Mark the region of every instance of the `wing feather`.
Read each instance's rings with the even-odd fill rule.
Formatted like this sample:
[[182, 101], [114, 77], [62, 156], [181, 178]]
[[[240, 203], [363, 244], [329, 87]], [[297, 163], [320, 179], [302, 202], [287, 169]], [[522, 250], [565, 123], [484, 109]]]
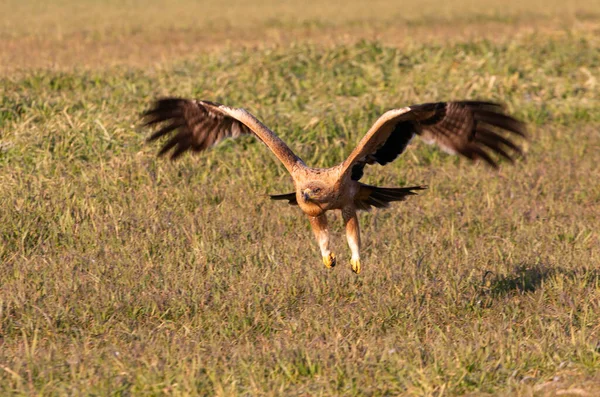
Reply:
[[242, 135], [254, 135], [262, 142], [266, 144], [287, 169], [291, 173], [297, 165], [303, 163], [280, 138], [246, 110], [228, 107], [214, 102], [179, 98], [163, 98], [156, 101], [152, 108], [143, 113], [144, 126], [152, 126], [162, 123], [166, 124], [150, 136], [147, 141], [153, 141], [177, 131], [177, 133], [171, 136], [157, 154], [161, 156], [171, 152], [171, 159], [176, 159], [187, 151], [200, 152], [206, 150], [228, 138], [236, 138]]
[[510, 134], [526, 137], [526, 128], [524, 123], [506, 114], [500, 104], [484, 101], [458, 101], [450, 102], [427, 103], [389, 111], [383, 114], [374, 124], [343, 164], [342, 176], [350, 173], [351, 179], [358, 180], [363, 176], [365, 165], [376, 163], [384, 165], [392, 161], [403, 152], [414, 135], [420, 135], [427, 143], [436, 143], [445, 151], [452, 154], [458, 153], [472, 160], [481, 159], [493, 167], [497, 167], [497, 162], [492, 155], [496, 154], [512, 162], [515, 154], [519, 155], [523, 153], [515, 143], [505, 136]]

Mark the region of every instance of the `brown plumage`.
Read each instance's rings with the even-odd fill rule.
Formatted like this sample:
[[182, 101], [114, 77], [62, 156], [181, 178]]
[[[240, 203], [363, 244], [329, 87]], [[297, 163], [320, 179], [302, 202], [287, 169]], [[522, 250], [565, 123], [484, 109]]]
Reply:
[[341, 210], [346, 226], [346, 233], [352, 253], [351, 267], [356, 273], [360, 272], [360, 237], [356, 212], [374, 207], [383, 208], [395, 201], [401, 201], [426, 187], [383, 188], [359, 183], [367, 164], [377, 164], [384, 165], [392, 161], [402, 153], [415, 135], [420, 135], [427, 143], [436, 143], [444, 150], [453, 154], [457, 153], [472, 160], [481, 159], [493, 167], [497, 168], [497, 160], [494, 155], [502, 157], [511, 162], [523, 152], [510, 138], [511, 135], [526, 137], [526, 129], [524, 124], [505, 113], [502, 106], [496, 103], [480, 101], [466, 101], [430, 103], [390, 110], [379, 118], [343, 163], [329, 169], [318, 169], [307, 167], [277, 135], [244, 109], [232, 108], [208, 101], [193, 100], [178, 98], [164, 98], [155, 102], [154, 107], [143, 114], [147, 127], [164, 122], [162, 128], [153, 133], [148, 139], [152, 141], [167, 135], [168, 139], [160, 151], [159, 156], [171, 152], [171, 159], [176, 159], [188, 150], [199, 152], [207, 149], [227, 138], [234, 138], [246, 134], [252, 134], [265, 144], [285, 166], [293, 180], [295, 192], [270, 196], [274, 200], [288, 200], [289, 204], [299, 206], [303, 212], [309, 216], [326, 266], [331, 267], [337, 262], [335, 256], [329, 249], [329, 236], [325, 212], [332, 210]]

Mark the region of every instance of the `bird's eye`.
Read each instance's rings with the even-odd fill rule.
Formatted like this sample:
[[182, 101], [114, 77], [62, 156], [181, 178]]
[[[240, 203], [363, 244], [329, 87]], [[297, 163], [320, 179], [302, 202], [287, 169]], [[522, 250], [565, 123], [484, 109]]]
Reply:
[[319, 193], [321, 190], [321, 188], [316, 188], [312, 191], [315, 193]]

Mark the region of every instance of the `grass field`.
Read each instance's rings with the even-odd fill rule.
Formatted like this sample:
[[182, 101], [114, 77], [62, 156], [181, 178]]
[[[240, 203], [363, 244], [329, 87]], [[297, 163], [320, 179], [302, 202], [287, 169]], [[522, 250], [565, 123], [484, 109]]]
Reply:
[[[404, 6], [350, 0], [344, 8], [267, 0], [252, 7], [238, 0], [211, 3], [151, 1], [42, 2], [6, 0], [0, 6], [0, 395], [453, 395], [600, 396], [600, 3], [593, 1], [427, 1]], [[416, 140], [402, 157], [387, 167], [372, 166], [366, 171], [365, 182], [388, 186], [427, 184], [427, 191], [391, 208], [360, 215], [363, 234], [363, 274], [352, 274], [340, 216], [330, 217], [339, 264], [332, 272], [324, 268], [307, 220], [293, 207], [268, 200], [267, 194], [290, 192], [290, 176], [264, 147], [250, 138], [227, 142], [202, 156], [187, 156], [175, 163], [155, 158], [158, 146], [145, 144], [138, 115], [162, 94], [196, 97], [247, 108], [275, 130], [310, 165], [326, 167], [341, 162], [380, 114], [390, 108], [436, 100], [471, 98], [499, 100], [531, 126], [526, 157], [497, 171], [453, 157]]]

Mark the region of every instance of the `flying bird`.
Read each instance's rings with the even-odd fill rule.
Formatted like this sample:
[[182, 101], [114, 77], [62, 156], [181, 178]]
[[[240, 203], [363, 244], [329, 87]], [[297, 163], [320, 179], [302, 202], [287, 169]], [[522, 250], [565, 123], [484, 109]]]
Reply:
[[147, 139], [153, 141], [165, 136], [169, 138], [159, 152], [159, 156], [169, 153], [172, 160], [188, 151], [199, 152], [206, 150], [227, 138], [235, 138], [242, 135], [253, 135], [266, 145], [284, 166], [293, 179], [294, 192], [269, 196], [274, 200], [286, 200], [292, 205], [296, 205], [307, 215], [320, 248], [323, 262], [329, 268], [336, 266], [336, 256], [329, 248], [329, 235], [326, 212], [340, 209], [345, 224], [346, 236], [352, 254], [350, 264], [355, 273], [361, 272], [360, 249], [361, 243], [357, 211], [387, 207], [393, 202], [404, 200], [427, 186], [417, 186], [394, 188], [372, 186], [360, 182], [366, 166], [375, 163], [382, 165], [390, 163], [402, 153], [414, 136], [418, 135], [429, 143], [435, 143], [448, 153], [461, 155], [472, 160], [481, 159], [493, 167], [497, 167], [496, 157], [500, 156], [512, 162], [515, 156], [521, 154], [521, 149], [509, 137], [526, 135], [526, 129], [523, 123], [505, 113], [503, 106], [496, 103], [481, 101], [461, 101], [428, 103], [389, 110], [379, 117], [346, 160], [336, 166], [326, 169], [309, 167], [272, 131], [245, 109], [228, 107], [211, 101], [177, 98], [162, 98], [143, 114], [144, 126], [163, 125]]

